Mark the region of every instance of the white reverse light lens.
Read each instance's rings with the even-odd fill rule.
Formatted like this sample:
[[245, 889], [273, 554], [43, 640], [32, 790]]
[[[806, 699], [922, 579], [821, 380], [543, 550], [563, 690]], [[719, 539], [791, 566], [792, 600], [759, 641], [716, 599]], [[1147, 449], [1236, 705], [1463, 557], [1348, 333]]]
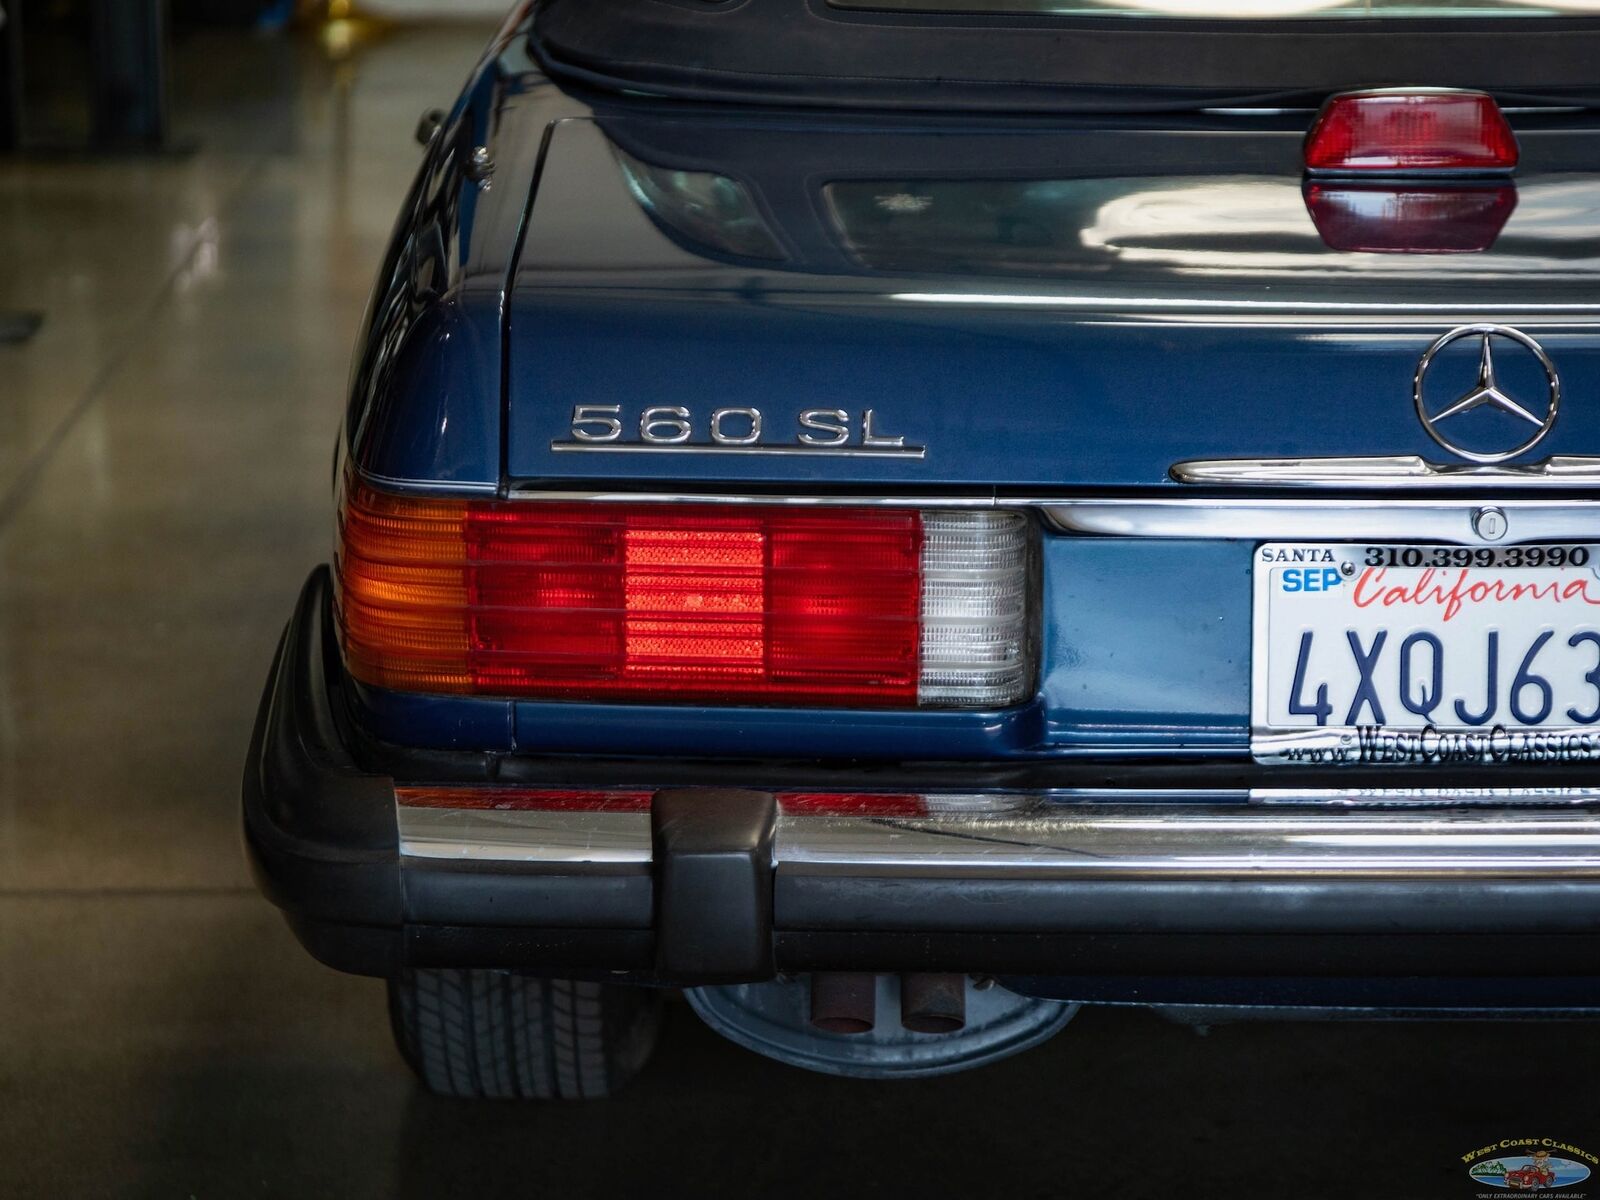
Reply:
[[920, 705], [971, 708], [1010, 706], [1025, 700], [1032, 686], [1033, 668], [1029, 634], [1029, 530], [1026, 518], [1018, 513], [935, 511], [923, 513]]

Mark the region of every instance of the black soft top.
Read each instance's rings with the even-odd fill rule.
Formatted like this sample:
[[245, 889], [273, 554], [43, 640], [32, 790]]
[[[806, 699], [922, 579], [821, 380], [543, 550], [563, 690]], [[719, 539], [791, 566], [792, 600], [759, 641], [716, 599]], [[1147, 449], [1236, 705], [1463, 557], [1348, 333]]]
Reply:
[[698, 100], [906, 109], [1121, 112], [1315, 103], [1331, 92], [1361, 87], [1417, 85], [1487, 89], [1506, 103], [1600, 105], [1600, 18], [1533, 16], [1426, 19], [1361, 17], [1263, 20], [934, 13], [831, 7], [826, 0], [541, 0], [535, 11], [531, 49], [556, 79], [612, 90]]

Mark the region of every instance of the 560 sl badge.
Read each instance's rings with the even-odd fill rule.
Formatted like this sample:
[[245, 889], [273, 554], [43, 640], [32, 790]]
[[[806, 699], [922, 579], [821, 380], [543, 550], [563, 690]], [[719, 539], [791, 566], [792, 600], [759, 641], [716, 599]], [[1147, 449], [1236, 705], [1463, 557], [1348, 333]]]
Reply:
[[767, 422], [761, 410], [753, 407], [720, 407], [702, 418], [684, 406], [654, 406], [627, 412], [622, 405], [585, 405], [573, 407], [568, 440], [552, 440], [551, 451], [565, 452], [729, 453], [902, 458], [923, 459], [926, 447], [907, 444], [904, 436], [886, 434], [874, 409], [864, 409], [858, 415], [844, 409], [813, 408], [799, 412], [791, 429], [780, 430]]

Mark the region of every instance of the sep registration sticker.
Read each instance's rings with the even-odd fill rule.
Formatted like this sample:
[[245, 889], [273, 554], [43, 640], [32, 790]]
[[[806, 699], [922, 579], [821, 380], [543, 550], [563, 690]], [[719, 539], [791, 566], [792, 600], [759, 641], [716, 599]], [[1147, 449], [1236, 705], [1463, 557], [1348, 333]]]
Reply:
[[1298, 543], [1261, 545], [1256, 551], [1253, 578], [1252, 750], [1261, 762], [1318, 765], [1511, 765], [1600, 759], [1600, 544], [1487, 547]]

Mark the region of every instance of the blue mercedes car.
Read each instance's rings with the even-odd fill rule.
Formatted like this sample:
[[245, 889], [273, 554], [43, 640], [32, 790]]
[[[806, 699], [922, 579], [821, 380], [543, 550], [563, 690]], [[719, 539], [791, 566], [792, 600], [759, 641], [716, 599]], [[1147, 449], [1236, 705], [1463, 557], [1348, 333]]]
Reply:
[[332, 473], [337, 519], [331, 561], [308, 579], [272, 667], [245, 773], [244, 830], [258, 880], [310, 953], [336, 969], [387, 978], [399, 1049], [428, 1087], [454, 1096], [567, 1098], [603, 1096], [643, 1066], [669, 992], [738, 1044], [798, 1065], [841, 1074], [913, 1077], [980, 1064], [1054, 1036], [1083, 1003], [1141, 1004], [1177, 1013], [1534, 1016], [1600, 1011], [1600, 186], [1600, 23], [1591, 0], [534, 0], [513, 12], [453, 109], [433, 121], [370, 307]]

